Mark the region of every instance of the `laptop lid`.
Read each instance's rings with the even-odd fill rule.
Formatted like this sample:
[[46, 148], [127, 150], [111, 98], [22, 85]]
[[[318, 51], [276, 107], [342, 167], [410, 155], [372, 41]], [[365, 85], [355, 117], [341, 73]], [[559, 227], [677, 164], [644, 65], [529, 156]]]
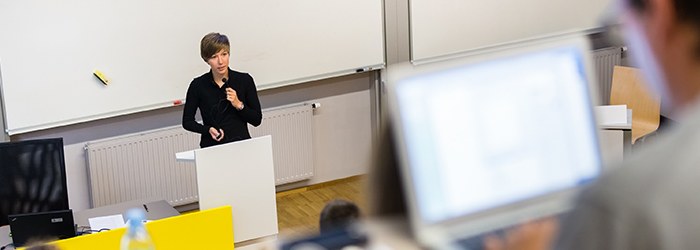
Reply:
[[562, 212], [570, 207], [572, 198], [578, 188], [597, 177], [601, 170], [601, 163], [593, 111], [592, 78], [588, 55], [589, 47], [585, 36], [567, 36], [539, 40], [521, 44], [505, 46], [460, 57], [417, 65], [408, 63], [390, 66], [388, 70], [388, 90], [400, 167], [413, 231], [419, 242], [431, 246], [443, 247], [454, 239], [473, 236], [533, 219]]
[[73, 214], [71, 210], [62, 210], [56, 211], [14, 215], [9, 215], [8, 218], [14, 246], [19, 247], [23, 246], [31, 241], [50, 241], [74, 237], [75, 233]]

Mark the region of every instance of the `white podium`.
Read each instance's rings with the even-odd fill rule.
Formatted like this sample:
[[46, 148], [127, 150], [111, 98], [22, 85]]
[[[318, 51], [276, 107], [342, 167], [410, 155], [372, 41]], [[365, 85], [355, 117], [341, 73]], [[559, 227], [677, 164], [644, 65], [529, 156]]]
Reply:
[[200, 210], [228, 205], [232, 207], [234, 231], [234, 243], [242, 242], [276, 235], [278, 232], [273, 157], [271, 141], [271, 136], [264, 136], [246, 140], [189, 151], [175, 154], [177, 159], [183, 161], [195, 161], [196, 167]]

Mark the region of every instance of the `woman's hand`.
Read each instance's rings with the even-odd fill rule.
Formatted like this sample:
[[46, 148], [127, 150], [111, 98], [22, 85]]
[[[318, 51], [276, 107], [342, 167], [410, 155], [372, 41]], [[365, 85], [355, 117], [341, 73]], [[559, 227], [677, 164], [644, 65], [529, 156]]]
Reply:
[[243, 107], [243, 103], [238, 99], [236, 91], [229, 87], [230, 88], [226, 88], [226, 91], [227, 99], [237, 110], [241, 110]]
[[558, 230], [558, 221], [554, 218], [547, 218], [541, 220], [530, 222], [517, 226], [512, 229], [506, 230], [505, 236], [493, 235], [486, 237], [483, 243], [486, 250], [509, 250], [513, 249], [524, 250], [547, 250], [551, 249], [552, 244]]
[[214, 139], [216, 141], [221, 141], [224, 137], [224, 133], [223, 129], [217, 129], [213, 127], [210, 127], [209, 132], [213, 140]]

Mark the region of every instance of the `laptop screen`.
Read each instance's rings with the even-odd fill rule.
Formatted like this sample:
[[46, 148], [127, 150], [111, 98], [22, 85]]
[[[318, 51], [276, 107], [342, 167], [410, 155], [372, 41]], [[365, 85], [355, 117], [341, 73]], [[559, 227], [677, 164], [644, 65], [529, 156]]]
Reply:
[[423, 224], [433, 224], [574, 187], [589, 182], [599, 174], [601, 164], [584, 55], [586, 47], [576, 43], [557, 42], [545, 47], [505, 49], [495, 55], [482, 55], [477, 59], [469, 58], [409, 67], [400, 71], [390, 71], [395, 105], [394, 113], [403, 155], [402, 169], [406, 174], [412, 202]]

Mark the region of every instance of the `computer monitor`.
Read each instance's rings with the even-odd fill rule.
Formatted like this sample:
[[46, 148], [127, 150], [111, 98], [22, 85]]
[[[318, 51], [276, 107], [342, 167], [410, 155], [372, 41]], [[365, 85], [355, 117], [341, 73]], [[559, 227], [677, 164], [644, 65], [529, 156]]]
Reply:
[[0, 143], [0, 226], [8, 224], [8, 215], [34, 213], [69, 209], [67, 189], [63, 142], [61, 138], [31, 140]]
[[588, 57], [588, 40], [582, 36], [567, 36], [539, 40], [496, 48], [460, 57], [417, 65], [407, 63], [388, 67], [388, 93], [399, 161], [412, 228], [420, 243], [432, 246], [451, 243], [453, 239], [473, 236], [533, 219], [562, 212], [571, 206], [572, 197], [579, 188], [595, 179], [602, 169], [593, 110], [592, 75]]

